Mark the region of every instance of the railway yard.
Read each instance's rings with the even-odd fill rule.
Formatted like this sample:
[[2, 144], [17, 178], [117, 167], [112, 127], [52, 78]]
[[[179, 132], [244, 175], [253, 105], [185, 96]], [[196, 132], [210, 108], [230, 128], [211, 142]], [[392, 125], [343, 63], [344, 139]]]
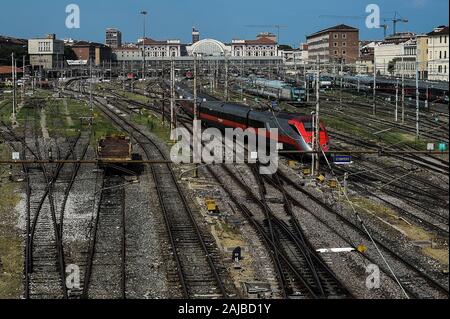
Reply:
[[[275, 107], [271, 98], [246, 89], [240, 77], [222, 75], [213, 81], [205, 66], [194, 81], [179, 70], [171, 83], [168, 68], [145, 80], [128, 79], [124, 76], [96, 77], [77, 77], [61, 80], [49, 89], [37, 88], [30, 94], [18, 95], [17, 124], [11, 121], [12, 95], [4, 93], [0, 98], [0, 179], [0, 297], [35, 299], [231, 299], [248, 298], [273, 299], [448, 299], [449, 221], [449, 158], [447, 150], [449, 139], [449, 108], [445, 101], [420, 101], [418, 123], [415, 97], [394, 100], [396, 95], [379, 91], [374, 97], [342, 80], [329, 87], [308, 92], [308, 100], [278, 100]], [[193, 132], [192, 117], [185, 105], [187, 90], [201, 98], [200, 115], [219, 104], [242, 105], [248, 108], [246, 120], [267, 114], [277, 119], [307, 117], [317, 110], [316, 94], [320, 95], [320, 115], [329, 139], [316, 167], [312, 167], [311, 152], [280, 150], [278, 171], [270, 175], [261, 174], [259, 162], [208, 165], [176, 164], [171, 161], [171, 101], [177, 126]], [[296, 133], [312, 135], [306, 118]], [[298, 75], [296, 84], [300, 87], [307, 78]], [[344, 164], [336, 161], [337, 153], [346, 158]], [[280, 76], [270, 69], [265, 78]], [[420, 139], [416, 138], [416, 124], [420, 126]]]

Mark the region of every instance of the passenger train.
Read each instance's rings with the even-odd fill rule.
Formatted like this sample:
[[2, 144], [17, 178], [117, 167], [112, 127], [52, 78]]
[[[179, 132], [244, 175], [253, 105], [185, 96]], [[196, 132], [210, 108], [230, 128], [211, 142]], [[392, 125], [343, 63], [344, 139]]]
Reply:
[[282, 81], [274, 80], [269, 80], [262, 78], [238, 78], [238, 81], [243, 89], [245, 91], [252, 94], [272, 99], [295, 102], [301, 102], [306, 100], [306, 92], [304, 88], [297, 87]]
[[[420, 100], [424, 101], [425, 100], [431, 101], [437, 103], [442, 103], [447, 104], [449, 101], [449, 88], [448, 83], [427, 81], [419, 80], [419, 92]], [[348, 88], [355, 88], [359, 87], [360, 92], [364, 92], [372, 94], [373, 90], [373, 83], [374, 81], [373, 76], [359, 76], [345, 75], [343, 78], [343, 85]], [[400, 90], [402, 89], [402, 80], [392, 79], [381, 77], [377, 77], [376, 86], [378, 94], [386, 94], [392, 96], [396, 96], [396, 87], [398, 82]], [[405, 79], [404, 84], [405, 97], [410, 98], [416, 98], [416, 82], [412, 79]]]
[[[262, 128], [268, 129], [273, 128], [278, 128], [278, 143], [283, 144], [283, 150], [292, 151], [300, 151], [309, 152], [313, 150], [313, 135], [314, 129], [311, 115], [306, 116], [290, 113], [275, 113], [272, 111], [256, 111], [246, 106], [233, 103], [222, 102], [207, 95], [199, 94], [198, 100], [199, 118], [205, 124], [222, 129], [228, 128], [255, 129], [258, 135], [257, 129]], [[193, 117], [193, 96], [189, 89], [183, 88], [178, 88], [179, 93], [184, 97], [180, 103], [185, 112]], [[329, 137], [323, 122], [320, 122], [320, 143], [321, 147], [325, 152], [329, 150]]]

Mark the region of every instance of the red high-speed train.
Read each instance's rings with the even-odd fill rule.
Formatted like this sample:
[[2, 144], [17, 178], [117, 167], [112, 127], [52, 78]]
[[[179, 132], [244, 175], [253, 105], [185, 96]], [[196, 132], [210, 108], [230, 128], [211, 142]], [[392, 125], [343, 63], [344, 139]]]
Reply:
[[[283, 143], [283, 150], [288, 150], [309, 152], [313, 150], [312, 138], [314, 129], [311, 115], [305, 116], [289, 113], [283, 113], [268, 111], [256, 111], [246, 106], [233, 103], [228, 103], [219, 101], [211, 97], [203, 95], [199, 95], [198, 101], [199, 109], [199, 118], [202, 122], [220, 129], [231, 128], [240, 128], [244, 130], [251, 128], [256, 129], [263, 128], [267, 129], [274, 128], [278, 128], [278, 143]], [[189, 90], [179, 88], [179, 92], [184, 98], [179, 102], [183, 108], [188, 114], [193, 115], [193, 96]], [[321, 148], [326, 152], [330, 150], [329, 137], [323, 122], [320, 122], [320, 142]], [[267, 133], [266, 138], [276, 138]]]

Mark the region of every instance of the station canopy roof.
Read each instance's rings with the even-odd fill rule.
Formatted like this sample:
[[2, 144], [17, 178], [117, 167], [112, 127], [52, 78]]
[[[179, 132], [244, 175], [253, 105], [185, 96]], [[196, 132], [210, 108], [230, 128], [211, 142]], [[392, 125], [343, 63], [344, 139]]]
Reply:
[[204, 39], [192, 45], [192, 54], [196, 54], [202, 56], [222, 56], [226, 54], [227, 50], [226, 45], [223, 43], [217, 40], [211, 39]]

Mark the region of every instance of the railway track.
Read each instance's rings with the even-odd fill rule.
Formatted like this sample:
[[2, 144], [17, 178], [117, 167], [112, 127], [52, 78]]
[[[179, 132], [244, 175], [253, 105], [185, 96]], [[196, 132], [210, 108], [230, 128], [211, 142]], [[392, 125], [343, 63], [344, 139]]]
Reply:
[[[212, 251], [212, 242], [204, 238], [198, 224], [170, 166], [166, 164], [155, 164], [150, 167], [155, 184], [160, 206], [163, 214], [177, 269], [180, 288], [184, 297], [189, 298], [215, 298], [228, 297], [221, 277], [225, 275], [223, 269], [217, 266], [219, 260], [217, 251]], [[101, 99], [97, 98], [96, 103], [101, 112], [116, 125], [131, 135], [142, 149], [148, 160], [166, 160], [167, 157], [157, 144], [148, 136], [140, 131], [134, 124], [119, 116], [109, 109]]]
[[86, 268], [82, 290], [81, 298], [86, 299], [126, 299], [126, 231], [125, 216], [126, 214], [124, 185], [125, 181], [121, 176], [114, 175], [105, 171], [102, 177], [103, 179], [95, 216], [91, 233], [90, 246], [86, 263]]
[[[424, 274], [415, 264], [415, 262], [409, 261], [402, 257], [384, 244], [381, 245], [390, 253], [392, 258], [399, 258], [401, 263], [408, 268], [413, 274], [406, 275], [404, 278], [421, 278], [418, 282], [426, 281], [428, 286], [432, 289], [436, 289], [442, 293], [448, 296], [448, 288], [444, 286], [438, 281], [432, 278], [428, 274]], [[417, 285], [415, 288], [413, 284], [413, 287], [407, 289], [411, 296], [419, 296], [420, 294], [417, 290]], [[302, 204], [290, 197], [291, 201], [293, 199], [296, 205]], [[385, 269], [386, 273], [390, 273]], [[378, 241], [377, 244], [381, 244]], [[406, 280], [405, 282], [410, 282]], [[245, 210], [245, 208], [242, 209]]]
[[[63, 240], [63, 226], [65, 206], [72, 186], [77, 176], [79, 165], [75, 165], [71, 168], [62, 164], [48, 165], [41, 164], [37, 165], [22, 165], [26, 189], [26, 223], [25, 262], [24, 271], [25, 283], [24, 295], [26, 299], [55, 299], [68, 298], [68, 292], [65, 281], [65, 260]], [[38, 140], [36, 121], [32, 128], [28, 123], [30, 118], [26, 118], [24, 122], [24, 137], [19, 137], [11, 128], [7, 128], [10, 142], [19, 142], [22, 147], [22, 159], [41, 160], [46, 157], [43, 147], [47, 147]], [[76, 149], [81, 138], [81, 133], [63, 144], [69, 149], [63, 157], [61, 148], [63, 145], [53, 143], [52, 148], [56, 150], [54, 159], [62, 160], [76, 157]], [[85, 156], [89, 143], [87, 143], [82, 152], [82, 159]], [[62, 201], [61, 210], [55, 203]]]
[[[443, 286], [441, 283], [422, 271], [415, 265], [413, 261], [409, 261], [402, 257], [397, 253], [383, 245], [383, 249], [386, 249], [386, 252], [391, 255], [392, 258], [399, 259], [402, 264], [409, 269], [402, 274], [401, 279], [404, 283], [406, 289], [411, 296], [419, 296], [420, 294], [417, 289], [420, 283], [427, 286], [437, 290], [444, 294], [448, 296], [448, 287]], [[267, 236], [266, 240], [269, 239], [268, 242], [269, 246], [273, 244], [273, 242], [270, 242], [270, 236]], [[289, 195], [288, 195], [291, 201], [294, 199]], [[388, 275], [389, 273], [385, 268], [384, 270]], [[245, 211], [245, 205], [241, 208]], [[268, 226], [263, 226], [262, 229], [263, 229]], [[247, 216], [251, 217], [251, 213]], [[257, 229], [258, 225], [254, 225]], [[301, 204], [297, 202], [296, 204]], [[260, 223], [259, 227], [261, 227]], [[353, 227], [357, 227], [353, 225]]]
[[[288, 197], [295, 206], [301, 207], [354, 248], [356, 248], [354, 243], [359, 242], [363, 239], [367, 242], [367, 246], [371, 245], [371, 240], [355, 219], [345, 216], [338, 212], [331, 206], [318, 198], [295, 182], [283, 172], [279, 172], [279, 177], [283, 181], [288, 192]], [[403, 284], [402, 278], [415, 278], [416, 280], [405, 282], [404, 287], [410, 298], [427, 298], [430, 292], [438, 293], [442, 297], [448, 297], [449, 293], [448, 283], [444, 284], [446, 276], [441, 273], [435, 272], [431, 274], [422, 267], [420, 260], [412, 259], [406, 251], [401, 252], [393, 248], [394, 241], [372, 234], [374, 242], [387, 258], [390, 264], [395, 266], [400, 282]], [[380, 259], [375, 252], [371, 254], [363, 254], [363, 257], [380, 267], [386, 274], [394, 280], [391, 273]], [[306, 207], [300, 200], [300, 198], [306, 198], [315, 204], [310, 207]], [[355, 232], [359, 237], [348, 238], [350, 232]], [[327, 215], [317, 213], [317, 209], [322, 209]], [[323, 218], [331, 214], [332, 218]], [[336, 223], [341, 226], [336, 228]]]

